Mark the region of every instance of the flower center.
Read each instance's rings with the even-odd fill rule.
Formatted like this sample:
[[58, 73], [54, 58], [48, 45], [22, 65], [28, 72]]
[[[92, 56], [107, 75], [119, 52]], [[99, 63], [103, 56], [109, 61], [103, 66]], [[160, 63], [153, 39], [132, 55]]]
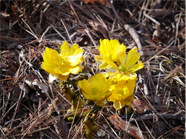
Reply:
[[120, 65], [119, 68], [119, 70], [125, 72], [127, 70], [126, 67], [125, 67], [122, 65]]
[[121, 90], [119, 90], [118, 93], [119, 94], [123, 95], [123, 91]]
[[93, 86], [92, 91], [93, 93], [97, 93], [98, 91], [98, 89], [94, 87]]

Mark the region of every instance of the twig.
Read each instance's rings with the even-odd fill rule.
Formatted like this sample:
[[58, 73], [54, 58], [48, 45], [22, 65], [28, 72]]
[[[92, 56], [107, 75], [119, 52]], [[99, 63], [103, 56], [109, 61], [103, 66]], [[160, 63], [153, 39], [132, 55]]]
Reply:
[[66, 41], [66, 39], [57, 31], [53, 25], [51, 25], [56, 32]]
[[11, 120], [10, 129], [12, 128], [13, 122], [15, 118], [17, 111], [18, 107], [19, 107], [22, 96], [22, 91], [23, 93], [22, 89], [19, 95], [19, 99], [16, 101], [18, 101], [14, 112], [13, 116]]
[[145, 62], [143, 63], [146, 63], [153, 59], [154, 58], [161, 53], [166, 50], [170, 47], [172, 46], [173, 42], [171, 42], [168, 46], [160, 51], [148, 60]]
[[107, 123], [108, 125], [114, 133], [118, 139], [120, 139], [120, 138], [111, 126], [107, 120], [101, 112], [100, 113], [103, 117]]
[[73, 43], [69, 34], [68, 30], [65, 25], [62, 19], [59, 20], [62, 22], [62, 23], [65, 29], [70, 40], [72, 44], [73, 44]]
[[[163, 118], [161, 117], [168, 119], [175, 120], [179, 120], [185, 122], [185, 118], [184, 115], [176, 114], [166, 114], [160, 113], [156, 115], [158, 118]], [[132, 118], [131, 121], [136, 121], [134, 120], [138, 121], [145, 120], [149, 120], [153, 119], [154, 115], [153, 113], [149, 113], [151, 114], [147, 114], [134, 118]]]
[[[22, 18], [21, 19], [26, 25], [31, 30], [29, 31], [24, 28], [23, 29], [35, 37], [37, 40], [39, 40], [37, 36], [32, 30], [29, 25], [25, 22], [25, 20], [22, 19]], [[20, 26], [21, 26], [21, 25]], [[31, 31], [31, 32], [30, 32]]]
[[176, 66], [176, 68], [170, 72], [169, 73], [169, 74], [164, 77], [163, 81], [167, 80], [169, 77], [176, 73], [179, 73], [181, 69], [181, 66], [186, 62], [182, 62], [179, 66]]
[[176, 44], [178, 33], [178, 29], [180, 20], [182, 13], [182, 11], [179, 15], [179, 18], [176, 24], [176, 30], [175, 39], [174, 46], [176, 46]]
[[127, 24], [125, 24], [124, 27], [129, 33], [132, 37], [136, 43], [138, 47], [139, 51], [139, 52], [142, 56], [144, 54], [142, 50], [142, 46], [140, 41], [139, 36], [136, 32], [134, 28]]
[[73, 119], [72, 124], [71, 122], [71, 127], [68, 134], [67, 139], [69, 139], [71, 137], [70, 134], [75, 120], [76, 116], [78, 110], [79, 104], [81, 98], [80, 95], [78, 101], [77, 105]]
[[41, 43], [43, 39], [43, 38], [48, 31], [52, 26], [49, 26], [42, 35], [39, 41], [39, 43]]
[[177, 130], [182, 127], [180, 126], [176, 126], [178, 127], [173, 128], [170, 130], [166, 132], [162, 135], [157, 138], [157, 139], [166, 138], [167, 135], [166, 134], [175, 132]]
[[[149, 133], [152, 139], [155, 139], [152, 134], [148, 127], [146, 125], [142, 119], [141, 121]], [[135, 119], [135, 121], [136, 121], [136, 120]]]
[[145, 16], [152, 21], [159, 26], [161, 25], [158, 21], [153, 18], [144, 12], [143, 15], [144, 13], [144, 17]]
[[88, 35], [96, 48], [97, 48], [97, 47], [95, 43], [88, 30], [89, 29], [85, 29], [85, 31]]

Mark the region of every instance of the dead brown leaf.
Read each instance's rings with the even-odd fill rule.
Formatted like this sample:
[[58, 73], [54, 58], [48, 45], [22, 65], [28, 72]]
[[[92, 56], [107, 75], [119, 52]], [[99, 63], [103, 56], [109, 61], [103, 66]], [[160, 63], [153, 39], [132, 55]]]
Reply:
[[123, 121], [117, 114], [115, 114], [113, 115], [108, 118], [111, 123], [113, 124], [116, 129], [119, 129], [127, 133], [133, 137], [138, 138], [136, 139], [141, 139], [143, 138], [142, 131], [138, 128], [135, 126], [134, 126], [128, 122], [127, 121]]
[[61, 117], [60, 119], [56, 124], [56, 125], [65, 139], [66, 138], [68, 137], [69, 129], [67, 124], [65, 120]]
[[105, 5], [110, 8], [111, 6], [108, 0], [81, 0], [84, 2], [87, 4], [88, 3], [92, 3], [93, 5], [96, 1], [96, 3], [100, 3]]
[[148, 104], [144, 101], [139, 99], [133, 99], [133, 101], [131, 103], [132, 108], [137, 110], [136, 111], [136, 112], [141, 114], [143, 112], [147, 110], [150, 110], [151, 109]]
[[41, 93], [46, 93], [47, 94], [49, 90], [49, 87], [45, 84], [39, 81], [38, 78], [33, 77], [35, 76], [29, 75], [25, 77], [25, 81], [27, 85], [31, 87], [32, 89], [37, 90], [41, 90]]
[[107, 39], [109, 38], [106, 30], [100, 23], [93, 21], [89, 21], [90, 26], [95, 30], [103, 35], [104, 38]]

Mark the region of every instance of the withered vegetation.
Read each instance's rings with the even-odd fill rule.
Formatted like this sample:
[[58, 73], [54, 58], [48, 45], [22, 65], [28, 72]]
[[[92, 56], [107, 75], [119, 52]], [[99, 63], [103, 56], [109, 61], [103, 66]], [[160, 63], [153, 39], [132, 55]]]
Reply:
[[[141, 59], [144, 64], [144, 68], [138, 72], [138, 79], [136, 83], [135, 98], [131, 105], [133, 110], [127, 114], [121, 112], [120, 117], [115, 117], [116, 112], [109, 102], [97, 115], [95, 122], [99, 129], [97, 134], [91, 135], [95, 138], [129, 138], [133, 137], [138, 138], [184, 138], [185, 126], [185, 81], [186, 77], [185, 72], [185, 5], [183, 0], [170, 1], [164, 0], [119, 0], [115, 1], [109, 0], [83, 0], [76, 1], [70, 0], [54, 0], [50, 1], [38, 0], [27, 0], [21, 1], [6, 0], [0, 2], [1, 9], [0, 14], [0, 97], [0, 138], [85, 138], [85, 128], [83, 124], [83, 118], [79, 118], [71, 123], [67, 122], [63, 119], [71, 104], [62, 92], [58, 83], [48, 83], [48, 73], [41, 69], [42, 57], [45, 47], [49, 47], [58, 50], [60, 45], [66, 40], [69, 44], [78, 43], [80, 47], [84, 49], [85, 63], [84, 73], [89, 73], [93, 75], [99, 72], [98, 67], [94, 59], [95, 55], [100, 54], [96, 47], [101, 39], [117, 39], [126, 45], [128, 51], [136, 45], [141, 55]], [[124, 127], [124, 122], [128, 123], [131, 127]], [[136, 130], [133, 135], [131, 129]]]

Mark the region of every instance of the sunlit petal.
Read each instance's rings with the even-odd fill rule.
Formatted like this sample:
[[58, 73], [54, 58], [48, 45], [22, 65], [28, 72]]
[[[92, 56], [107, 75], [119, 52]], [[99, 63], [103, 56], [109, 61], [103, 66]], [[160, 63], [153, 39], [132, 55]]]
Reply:
[[83, 69], [78, 66], [74, 66], [76, 67], [70, 68], [70, 73], [75, 74], [76, 74], [82, 70]]
[[113, 104], [114, 107], [117, 111], [117, 109], [121, 109], [122, 108], [121, 104], [119, 100], [116, 100]]
[[132, 79], [122, 80], [118, 81], [115, 85], [110, 86], [110, 90], [111, 89], [113, 90], [112, 95], [110, 95], [107, 99], [108, 101], [112, 101], [113, 103], [113, 105], [115, 109], [119, 109], [125, 106], [125, 104], [130, 104], [131, 100], [132, 102], [133, 97], [130, 96], [133, 96], [134, 89], [135, 87], [136, 77], [134, 76], [133, 75]]
[[125, 52], [119, 52], [118, 54], [119, 60], [122, 66], [123, 64], [124, 66], [125, 60]]
[[138, 70], [143, 68], [144, 66], [142, 62], [140, 60], [139, 62], [130, 68], [130, 70], [134, 71], [134, 72]]
[[133, 93], [132, 95], [125, 99], [126, 106], [127, 105], [129, 105], [134, 98], [134, 97]]
[[108, 67], [108, 63], [104, 62], [105, 63], [100, 64], [99, 69], [106, 69]]
[[118, 40], [118, 44], [115, 44], [115, 47], [113, 52], [112, 53], [112, 59], [114, 62], [118, 62], [118, 53], [122, 53], [121, 52], [125, 54], [126, 50], [126, 46], [122, 44], [120, 45]]
[[108, 55], [105, 55], [104, 58], [105, 60], [108, 64], [108, 66], [109, 64], [112, 68], [117, 69], [117, 65], [110, 59]]
[[65, 57], [66, 56], [68, 55], [69, 51], [69, 46], [67, 42], [65, 41], [64, 41], [60, 48], [60, 52], [61, 56]]
[[78, 83], [80, 90], [81, 88], [81, 93], [83, 94], [86, 99], [90, 100], [95, 101], [96, 104], [102, 106], [103, 102], [105, 102], [105, 99], [109, 97], [112, 93], [112, 90], [109, 90], [110, 86], [111, 86], [112, 80], [110, 79], [106, 79], [103, 74], [99, 73], [94, 76], [90, 77], [89, 81], [84, 79], [83, 81], [79, 81]]
[[[126, 50], [126, 46], [122, 44], [120, 45], [119, 41], [115, 39], [116, 40], [110, 40], [110, 41], [107, 39], [103, 39], [105, 40], [100, 40], [100, 47], [98, 47], [99, 53], [100, 51], [100, 55], [99, 57], [97, 56], [96, 55], [95, 60], [99, 62], [100, 66], [99, 68], [101, 69], [105, 68], [106, 69], [114, 68], [115, 70], [117, 66], [114, 66], [116, 65], [112, 63], [119, 63], [118, 53], [120, 52], [124, 52], [125, 54]], [[109, 65], [111, 66], [106, 66], [106, 62]]]
[[137, 48], [135, 46], [133, 49], [129, 51], [126, 61], [126, 65], [129, 65], [130, 67], [134, 65], [140, 58], [140, 54], [137, 52]]
[[78, 44], [73, 44], [70, 49], [69, 54], [70, 55], [74, 55], [75, 52], [78, 48], [79, 50], [79, 48]]

